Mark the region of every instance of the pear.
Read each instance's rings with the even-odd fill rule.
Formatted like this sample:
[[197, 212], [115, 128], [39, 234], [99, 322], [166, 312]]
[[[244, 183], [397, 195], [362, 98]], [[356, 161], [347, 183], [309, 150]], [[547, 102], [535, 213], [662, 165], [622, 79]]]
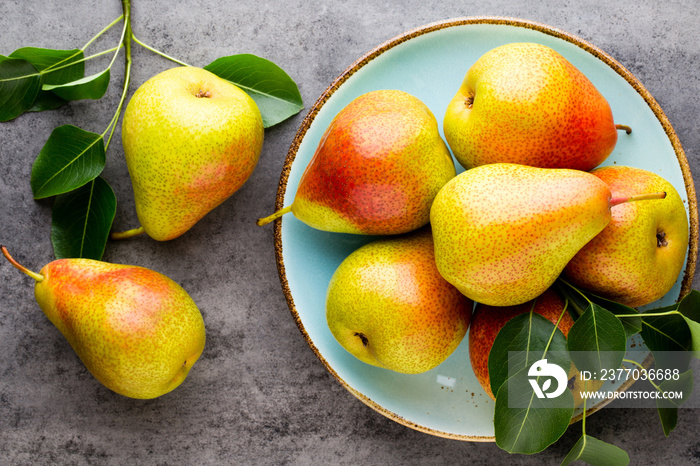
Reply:
[[567, 169], [546, 169], [515, 164], [499, 163], [477, 167], [466, 171], [455, 177], [442, 188], [436, 197], [431, 210], [431, 222], [435, 245], [435, 256], [438, 269], [443, 277], [474, 301], [493, 306], [507, 306], [520, 304], [532, 300], [550, 287], [573, 256], [608, 224], [611, 218], [611, 207], [622, 202], [665, 196], [663, 192], [644, 194], [630, 198], [613, 199], [607, 184], [595, 176], [583, 171]]
[[193, 300], [176, 282], [161, 274], [142, 267], [114, 264], [86, 259], [61, 259], [50, 262], [37, 273], [29, 270], [14, 260], [3, 245], [2, 251], [9, 262], [35, 280], [35, 297], [42, 311], [66, 338], [83, 363], [96, 379], [112, 391], [128, 397], [142, 399], [156, 398], [173, 390], [184, 381], [190, 369], [202, 353], [205, 342], [205, 329], [202, 316]]
[[[495, 307], [477, 303], [472, 318], [468, 336], [470, 361], [475, 376], [484, 390], [493, 400], [496, 396], [492, 393], [488, 368], [488, 358], [494, 342], [499, 332], [506, 324], [510, 320], [518, 315], [531, 311], [544, 317], [557, 326], [566, 338], [574, 322], [568, 311], [564, 311], [567, 305], [565, 301], [553, 288], [549, 288], [544, 293], [533, 300], [516, 306]], [[572, 390], [574, 396], [575, 406], [579, 406], [583, 401], [581, 390], [595, 391], [603, 384], [602, 380], [583, 381], [580, 373], [573, 364], [568, 373], [568, 385]]]
[[375, 235], [382, 235], [406, 233], [427, 224], [432, 201], [440, 188], [455, 175], [453, 159], [439, 133], [436, 119], [428, 107], [416, 97], [400, 90], [377, 90], [359, 96], [342, 109], [333, 119], [325, 131], [316, 150], [299, 183], [293, 203], [270, 216], [259, 220], [257, 225], [264, 225], [291, 211], [296, 218], [316, 229], [333, 232]]
[[326, 304], [326, 318], [331, 333], [346, 350], [365, 363], [397, 372], [412, 374], [428, 371], [443, 362], [457, 347], [463, 338], [469, 325], [473, 303], [442, 278], [435, 267], [433, 241], [429, 230], [424, 229], [411, 234], [380, 239], [364, 245], [345, 258], [333, 275], [329, 283]]
[[177, 67], [162, 72], [148, 80], [136, 90], [127, 107], [123, 118], [122, 139], [127, 166], [133, 186], [136, 211], [142, 227], [126, 232], [113, 234], [113, 238], [121, 238], [144, 232], [154, 239], [161, 241], [173, 239], [183, 234], [210, 211], [227, 199], [243, 185], [252, 173], [258, 161], [263, 142], [264, 134], [262, 119], [257, 105], [247, 94], [233, 84], [203, 69], [192, 67]]
[[664, 200], [653, 200], [637, 203], [626, 203], [613, 209], [610, 223], [578, 252], [565, 267], [564, 274], [571, 283], [603, 297], [634, 307], [646, 305], [664, 296], [673, 287], [684, 265], [689, 239], [688, 221], [684, 202], [672, 184], [659, 175], [643, 169], [625, 166], [611, 166], [597, 169], [590, 172], [606, 183], [615, 197], [623, 197], [646, 191], [664, 191], [668, 194]]
[[466, 169], [490, 163], [515, 163], [545, 168], [569, 168], [587, 171], [597, 166], [607, 158], [616, 144], [619, 128], [631, 133], [629, 126], [615, 125], [610, 105], [585, 75], [555, 50], [541, 44], [517, 42], [503, 45], [486, 52], [470, 67], [460, 87], [446, 109], [443, 125], [445, 137], [456, 158]]

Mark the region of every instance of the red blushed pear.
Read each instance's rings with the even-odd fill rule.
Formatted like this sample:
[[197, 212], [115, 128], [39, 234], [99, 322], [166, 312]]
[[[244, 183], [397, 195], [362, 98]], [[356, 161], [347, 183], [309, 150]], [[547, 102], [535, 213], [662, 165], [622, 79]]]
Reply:
[[202, 353], [205, 342], [205, 329], [202, 316], [193, 300], [177, 283], [160, 273], [141, 267], [115, 264], [85, 259], [61, 259], [48, 263], [38, 274], [27, 269], [12, 258], [6, 248], [2, 246], [2, 252], [10, 263], [35, 280], [35, 298], [43, 312], [65, 337], [87, 368], [103, 385], [117, 393], [131, 398], [146, 399], [158, 397], [172, 391], [184, 381], [190, 369]]
[[492, 163], [515, 163], [545, 168], [568, 168], [588, 171], [604, 161], [616, 145], [620, 128], [631, 133], [630, 127], [615, 124], [610, 106], [604, 97], [585, 75], [555, 50], [543, 45], [532, 43], [510, 43], [488, 51], [471, 66], [456, 94], [447, 107], [443, 124], [445, 137], [457, 160], [466, 168]]
[[507, 306], [520, 304], [534, 299], [551, 286], [567, 264], [581, 248], [603, 230], [610, 221], [612, 208], [621, 203], [665, 197], [665, 192], [613, 198], [608, 185], [596, 176], [579, 170], [539, 168], [514, 164], [489, 164], [465, 171], [448, 182], [436, 196], [431, 212], [431, 225], [434, 237], [436, 263], [441, 275], [472, 300], [492, 306]]
[[689, 233], [687, 215], [683, 201], [673, 185], [659, 175], [639, 168], [622, 166], [601, 167], [590, 172], [609, 186], [613, 196], [620, 198], [628, 197], [640, 192], [663, 191], [667, 193], [666, 199], [623, 204], [612, 210], [612, 218], [609, 224], [577, 253], [567, 265], [564, 272], [569, 281], [600, 296], [634, 307], [646, 305], [664, 296], [674, 285], [683, 267], [688, 246]]
[[264, 225], [289, 212], [303, 222], [316, 229], [333, 232], [375, 235], [397, 234], [412, 231], [428, 223], [431, 204], [439, 189], [455, 175], [454, 163], [447, 147], [439, 133], [436, 119], [427, 106], [414, 96], [400, 90], [377, 90], [357, 97], [337, 114], [324, 133], [313, 157], [301, 178], [293, 203], [268, 217], [258, 220], [258, 225]]

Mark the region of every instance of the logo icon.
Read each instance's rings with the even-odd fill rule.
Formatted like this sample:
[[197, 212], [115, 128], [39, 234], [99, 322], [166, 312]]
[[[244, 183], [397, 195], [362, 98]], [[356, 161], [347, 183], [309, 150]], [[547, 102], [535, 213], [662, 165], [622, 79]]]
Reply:
[[[567, 387], [567, 374], [559, 365], [548, 363], [546, 359], [541, 359], [532, 364], [528, 372], [528, 376], [533, 378], [528, 379], [535, 393], [538, 398], [555, 398], [562, 394]], [[553, 378], [557, 384], [555, 389], [550, 391]], [[538, 378], [545, 378], [541, 388], [538, 383]]]

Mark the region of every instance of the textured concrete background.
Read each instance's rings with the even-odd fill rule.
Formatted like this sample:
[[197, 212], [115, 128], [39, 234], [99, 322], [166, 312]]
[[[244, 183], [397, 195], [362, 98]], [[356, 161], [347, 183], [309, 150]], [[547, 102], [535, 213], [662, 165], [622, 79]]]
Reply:
[[[325, 464], [558, 464], [580, 435], [578, 425], [568, 431], [559, 443], [537, 456], [506, 455], [493, 444], [469, 443], [433, 437], [402, 426], [366, 407], [330, 376], [309, 348], [291, 318], [278, 281], [271, 228], [257, 228], [253, 220], [273, 210], [277, 184], [286, 152], [307, 110], [267, 132], [261, 161], [251, 179], [239, 192], [178, 240], [160, 244], [146, 237], [108, 245], [105, 261], [139, 264], [166, 273], [188, 290], [203, 312], [209, 331], [206, 350], [185, 383], [172, 394], [152, 401], [130, 400], [99, 386], [34, 303], [31, 281], [3, 262], [0, 271], [0, 464]], [[460, 1], [328, 1], [192, 0], [187, 2], [133, 0], [133, 26], [136, 36], [187, 63], [203, 66], [217, 57], [244, 52], [260, 55], [280, 65], [297, 81], [308, 110], [327, 85], [357, 58], [380, 43], [407, 30], [434, 21], [463, 16], [488, 15], [513, 16], [549, 24], [579, 36], [603, 49], [636, 75], [661, 105], [683, 144], [697, 183], [700, 176], [700, 50], [700, 12], [696, 0], [620, 2], [589, 0], [571, 2], [502, 0]], [[28, 114], [0, 126], [0, 240], [26, 265], [36, 270], [54, 258], [49, 240], [51, 201], [33, 201], [28, 178], [33, 160], [54, 127], [70, 123], [99, 133], [106, 127], [118, 102], [123, 64], [117, 60], [110, 89], [103, 100], [75, 102], [53, 113]], [[118, 0], [36, 1], [5, 0], [0, 18], [0, 54], [7, 54], [22, 46], [78, 48], [122, 11]], [[678, 429], [666, 440], [654, 410], [607, 409], [592, 416], [586, 424], [590, 434], [628, 450], [633, 464], [700, 464], [699, 411], [681, 410]], [[104, 174], [116, 192], [119, 203], [115, 227], [122, 230], [136, 225], [132, 193], [117, 130]], [[135, 46], [132, 90], [171, 63]], [[90, 50], [110, 47], [118, 39], [116, 28]]]

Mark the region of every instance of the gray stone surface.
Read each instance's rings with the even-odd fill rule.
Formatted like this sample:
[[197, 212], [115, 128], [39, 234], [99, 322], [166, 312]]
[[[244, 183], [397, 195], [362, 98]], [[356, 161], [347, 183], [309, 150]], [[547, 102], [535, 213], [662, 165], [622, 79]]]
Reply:
[[[277, 184], [287, 150], [306, 111], [267, 131], [261, 160], [251, 179], [238, 193], [196, 225], [186, 236], [161, 244], [144, 237], [109, 245], [104, 260], [141, 265], [164, 272], [183, 285], [200, 305], [209, 331], [206, 350], [185, 383], [172, 394], [152, 401], [131, 400], [112, 393], [96, 382], [35, 304], [30, 281], [3, 261], [0, 271], [0, 464], [558, 464], [580, 435], [579, 425], [570, 429], [558, 443], [537, 456], [508, 455], [491, 443], [469, 443], [435, 437], [406, 428], [364, 406], [328, 374], [306, 343], [291, 318], [277, 277], [271, 228], [257, 228], [253, 220], [273, 210]], [[133, 1], [133, 32], [144, 41], [190, 64], [202, 66], [220, 56], [246, 52], [265, 57], [282, 66], [299, 85], [307, 110], [335, 77], [363, 54], [394, 35], [430, 22], [462, 16], [491, 15], [519, 17], [552, 25], [586, 39], [616, 58], [642, 82], [659, 103], [678, 134], [697, 182], [700, 176], [700, 50], [700, 11], [696, 0], [619, 2], [592, 0], [562, 1], [483, 0], [478, 2], [409, 0], [402, 2], [351, 0], [344, 2], [239, 0]], [[108, 124], [119, 97], [123, 64], [118, 58], [109, 91], [101, 101], [78, 101], [53, 112], [30, 114], [0, 125], [0, 241], [29, 267], [38, 269], [53, 258], [50, 241], [51, 201], [33, 201], [28, 179], [33, 161], [54, 126], [70, 123], [100, 133]], [[80, 46], [122, 11], [118, 1], [5, 0], [0, 18], [0, 54], [7, 54], [22, 46], [69, 48]], [[654, 410], [607, 409], [592, 416], [587, 423], [588, 433], [628, 450], [633, 464], [700, 464], [699, 411], [681, 410], [678, 429], [665, 439]], [[104, 173], [120, 200], [114, 227], [124, 230], [137, 224], [130, 185], [117, 129]], [[172, 63], [136, 46], [131, 90]], [[118, 38], [116, 28], [90, 50], [110, 47]]]

